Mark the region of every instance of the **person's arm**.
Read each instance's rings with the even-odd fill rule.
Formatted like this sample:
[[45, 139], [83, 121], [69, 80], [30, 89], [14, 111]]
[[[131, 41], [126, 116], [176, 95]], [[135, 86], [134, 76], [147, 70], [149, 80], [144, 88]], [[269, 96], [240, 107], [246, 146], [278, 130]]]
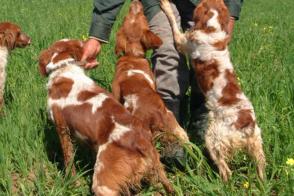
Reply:
[[100, 51], [101, 47], [101, 43], [108, 43], [109, 37], [111, 30], [112, 27], [115, 21], [116, 17], [124, 2], [124, 0], [94, 0], [94, 6], [92, 20], [89, 32], [89, 39], [86, 41], [81, 61], [87, 60], [88, 62], [85, 66], [86, 68], [90, 68], [95, 67], [98, 63], [96, 60], [96, 56]]
[[230, 12], [230, 17], [231, 15], [228, 27], [228, 32], [230, 36], [230, 40], [231, 39], [233, 32], [235, 20], [238, 20], [240, 15], [241, 9], [243, 2], [243, 0], [224, 0], [224, 1]]
[[231, 17], [235, 19], [236, 20], [238, 20], [240, 15], [241, 10], [243, 2], [243, 0], [224, 0], [224, 2], [228, 8], [230, 12]]

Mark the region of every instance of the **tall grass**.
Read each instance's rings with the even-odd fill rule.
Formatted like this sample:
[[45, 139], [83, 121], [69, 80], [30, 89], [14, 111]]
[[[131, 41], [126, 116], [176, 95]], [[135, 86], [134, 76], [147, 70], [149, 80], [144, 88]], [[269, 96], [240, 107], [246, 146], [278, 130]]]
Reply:
[[[263, 131], [264, 146], [267, 159], [266, 182], [260, 182], [257, 178], [254, 164], [243, 154], [237, 155], [231, 165], [233, 172], [232, 179], [226, 184], [222, 183], [213, 165], [208, 164], [206, 157], [198, 147], [194, 145], [193, 149], [187, 149], [186, 158], [181, 161], [181, 167], [171, 164], [167, 164], [168, 174], [176, 190], [178, 195], [294, 195], [294, 166], [285, 164], [288, 158], [294, 158], [294, 71], [293, 67], [294, 57], [294, 3], [290, 0], [279, 1], [245, 0], [240, 20], [236, 23], [234, 37], [230, 46], [232, 58], [243, 89], [253, 103], [259, 124]], [[0, 118], [0, 194], [7, 195], [90, 195], [92, 169], [94, 161], [91, 157], [91, 153], [83, 147], [78, 148], [74, 162], [78, 167], [78, 176], [73, 178], [65, 175], [58, 138], [52, 125], [47, 118], [46, 105], [46, 79], [41, 77], [37, 68], [37, 61], [40, 51], [55, 41], [64, 38], [74, 38], [81, 39], [87, 35], [91, 18], [92, 0], [47, 0], [0, 0], [1, 9], [0, 16], [0, 21], [11, 21], [20, 25], [24, 31], [32, 37], [32, 44], [29, 48], [12, 51], [7, 70], [8, 76], [5, 92], [5, 115]], [[127, 8], [125, 5], [114, 27], [109, 44], [103, 46], [99, 59], [100, 66], [88, 73], [101, 86], [109, 90], [113, 75], [116, 59], [113, 52], [114, 34]], [[158, 191], [154, 186], [144, 186], [141, 195], [151, 195]]]

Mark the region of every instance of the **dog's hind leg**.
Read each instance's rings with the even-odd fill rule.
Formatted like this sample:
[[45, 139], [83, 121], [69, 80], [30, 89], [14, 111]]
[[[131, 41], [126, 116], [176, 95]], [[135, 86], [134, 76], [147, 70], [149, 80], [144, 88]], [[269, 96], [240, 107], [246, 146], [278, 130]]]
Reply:
[[171, 111], [167, 110], [166, 114], [165, 123], [165, 127], [170, 131], [183, 142], [189, 142], [189, 139], [187, 133], [178, 123], [175, 117]]
[[158, 177], [159, 182], [162, 184], [167, 193], [168, 194], [172, 194], [174, 193], [174, 189], [172, 185], [168, 179], [165, 172], [164, 168], [160, 161], [158, 152], [157, 152], [155, 148], [153, 148], [152, 159], [153, 168], [153, 172], [155, 172], [157, 173], [153, 173], [153, 177]]
[[[95, 195], [110, 196], [116, 196], [120, 194], [119, 191], [121, 187], [120, 187], [125, 177], [123, 172], [117, 169], [121, 168], [119, 167], [115, 167], [116, 162], [120, 162], [119, 160], [115, 160], [115, 159], [113, 161], [109, 160], [110, 155], [113, 147], [112, 144], [111, 144], [106, 143], [100, 146], [99, 147], [98, 152], [96, 157], [96, 161], [94, 169], [93, 179], [92, 190], [93, 191]], [[129, 171], [127, 169], [127, 167], [125, 171]], [[118, 159], [119, 158], [115, 157], [114, 158]], [[120, 184], [118, 183], [121, 182]]]
[[[71, 161], [73, 161], [74, 154], [73, 153], [73, 145], [71, 141], [69, 130], [63, 117], [60, 108], [57, 106], [53, 106], [52, 109], [54, 121], [56, 126], [56, 130], [58, 134], [60, 141], [63, 153], [64, 160], [64, 164], [66, 168], [66, 172], [70, 172], [68, 171]], [[75, 167], [73, 163], [72, 165], [71, 173], [73, 177], [76, 173]]]
[[226, 182], [230, 177], [232, 172], [231, 171], [226, 161], [230, 155], [228, 147], [226, 146], [224, 141], [220, 140], [219, 135], [216, 134], [220, 127], [217, 126], [218, 123], [211, 122], [206, 132], [205, 137], [205, 144], [211, 158], [217, 166], [218, 167], [221, 178]]
[[214, 149], [213, 150], [208, 148], [208, 150], [212, 159], [215, 163], [217, 166], [219, 170], [219, 173], [224, 182], [227, 182], [230, 177], [232, 173], [226, 161], [226, 157], [218, 150]]
[[[260, 134], [260, 133], [253, 136], [253, 137], [249, 139], [248, 144], [248, 149], [247, 149], [250, 156], [251, 156], [255, 159], [257, 166], [257, 171], [258, 175], [261, 180], [264, 180], [264, 173], [265, 169], [266, 161], [262, 145], [262, 140]], [[258, 127], [257, 129], [259, 129]]]

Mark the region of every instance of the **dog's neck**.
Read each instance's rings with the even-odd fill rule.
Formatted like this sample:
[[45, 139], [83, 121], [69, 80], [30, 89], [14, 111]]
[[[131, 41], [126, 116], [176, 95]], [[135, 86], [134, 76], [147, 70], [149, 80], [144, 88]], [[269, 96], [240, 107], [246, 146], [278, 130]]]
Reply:
[[84, 75], [84, 70], [80, 67], [78, 62], [71, 58], [67, 58], [69, 59], [65, 59], [56, 63], [54, 63], [50, 62], [46, 67], [46, 72], [50, 74], [49, 80], [54, 78], [60, 75], [67, 73], [77, 74], [81, 74]]
[[4, 68], [3, 69], [5, 68], [7, 64], [7, 60], [9, 52], [7, 48], [7, 47], [0, 46], [0, 68]]

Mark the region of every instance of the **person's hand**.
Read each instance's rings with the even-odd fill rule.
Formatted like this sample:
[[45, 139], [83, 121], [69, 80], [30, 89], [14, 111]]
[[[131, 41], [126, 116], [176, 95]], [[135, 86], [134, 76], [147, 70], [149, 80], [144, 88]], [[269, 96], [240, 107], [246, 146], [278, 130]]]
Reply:
[[91, 38], [89, 38], [86, 42], [83, 49], [83, 54], [81, 58], [81, 61], [87, 61], [87, 63], [83, 66], [87, 69], [93, 68], [98, 65], [96, 58], [101, 49], [101, 45], [99, 41], [95, 39]]
[[230, 42], [232, 38], [233, 34], [234, 25], [235, 21], [235, 18], [234, 17], [230, 17], [229, 23], [228, 26], [228, 30], [229, 38], [228, 42]]

